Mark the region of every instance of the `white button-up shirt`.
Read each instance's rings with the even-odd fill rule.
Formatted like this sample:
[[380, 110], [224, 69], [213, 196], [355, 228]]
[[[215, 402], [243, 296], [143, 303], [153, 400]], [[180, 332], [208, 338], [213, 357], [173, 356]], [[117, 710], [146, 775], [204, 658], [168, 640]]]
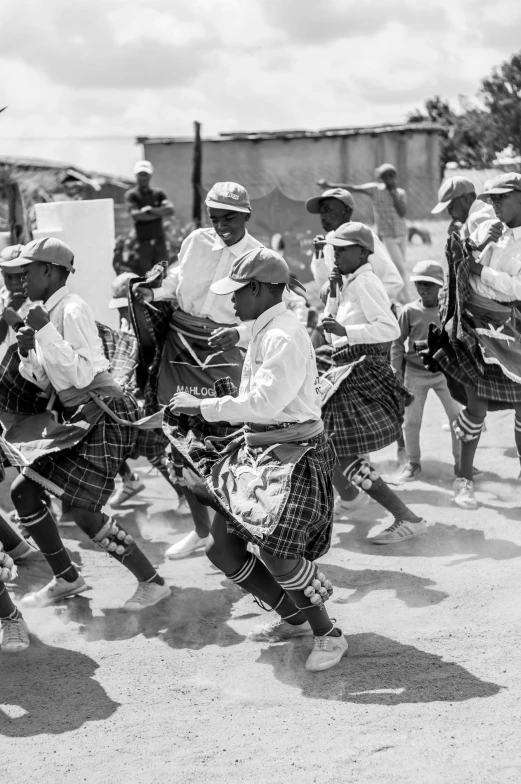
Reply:
[[[404, 281], [381, 240], [373, 232], [374, 252], [371, 256], [371, 265], [375, 273], [382, 283], [391, 303], [397, 302], [398, 296], [404, 285]], [[311, 271], [320, 289], [325, 284], [335, 267], [334, 247], [326, 244], [323, 249], [323, 255], [318, 257], [314, 254], [311, 264]], [[326, 236], [326, 240], [330, 239], [335, 232], [331, 231]]]
[[489, 244], [484, 250], [478, 260], [483, 267], [480, 277], [472, 273], [469, 278], [472, 289], [477, 293], [485, 297], [501, 302], [509, 302], [521, 299], [521, 226], [511, 229], [507, 227], [497, 242]]
[[69, 291], [64, 285], [43, 304], [50, 316], [50, 322], [35, 333], [35, 349], [30, 351], [28, 357], [20, 357], [20, 372], [22, 376], [46, 391], [50, 391], [51, 385], [57, 393], [72, 387], [83, 388], [89, 385], [97, 374], [109, 368], [109, 363], [104, 354], [102, 341], [99, 336], [92, 310], [79, 296]]
[[380, 279], [376, 276], [369, 262], [360, 267], [352, 274], [343, 277], [344, 283], [342, 290], [338, 292], [338, 311], [335, 319], [346, 329], [347, 337], [332, 335], [332, 343], [336, 349], [346, 345], [385, 343], [397, 339], [400, 335], [400, 328], [397, 320], [391, 310], [389, 298]]
[[247, 422], [260, 424], [297, 423], [321, 418], [318, 376], [314, 350], [306, 330], [282, 302], [265, 311], [253, 324], [252, 335], [243, 368], [241, 384], [238, 397], [225, 396], [220, 398], [205, 399], [201, 403], [201, 413], [208, 422], [225, 421], [234, 424]]

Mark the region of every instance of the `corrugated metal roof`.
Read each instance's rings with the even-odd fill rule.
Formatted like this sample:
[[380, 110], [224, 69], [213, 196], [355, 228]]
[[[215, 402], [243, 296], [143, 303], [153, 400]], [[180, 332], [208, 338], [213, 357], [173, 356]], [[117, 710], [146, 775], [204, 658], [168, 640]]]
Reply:
[[72, 176], [78, 176], [78, 179], [97, 180], [123, 187], [128, 187], [133, 183], [133, 179], [87, 170], [66, 162], [21, 156], [0, 155], [0, 166], [10, 166], [21, 169], [35, 169], [61, 171]]
[[[395, 125], [382, 125], [358, 127], [328, 128], [315, 131], [303, 130], [253, 131], [224, 132], [217, 136], [203, 138], [203, 141], [222, 142], [228, 141], [243, 140], [259, 141], [263, 140], [312, 138], [341, 137], [363, 135], [374, 135], [388, 133], [422, 132], [426, 133], [441, 132], [443, 127], [434, 123], [410, 123]], [[142, 136], [136, 138], [137, 143], [146, 144], [168, 144], [193, 142], [193, 137], [152, 137]]]

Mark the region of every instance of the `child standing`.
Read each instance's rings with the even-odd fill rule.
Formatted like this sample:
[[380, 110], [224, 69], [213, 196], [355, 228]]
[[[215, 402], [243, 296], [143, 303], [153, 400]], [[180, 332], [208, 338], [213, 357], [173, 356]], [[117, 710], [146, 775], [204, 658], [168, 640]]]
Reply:
[[445, 377], [442, 372], [432, 373], [426, 369], [419, 354], [415, 349], [415, 344], [428, 339], [429, 323], [440, 324], [438, 308], [438, 298], [440, 290], [444, 283], [444, 272], [442, 266], [436, 261], [429, 260], [416, 263], [410, 279], [415, 285], [420, 298], [405, 305], [398, 318], [401, 334], [393, 343], [391, 350], [391, 365], [396, 375], [414, 395], [414, 401], [406, 408], [403, 428], [407, 461], [399, 475], [400, 481], [411, 481], [420, 477], [421, 471], [420, 431], [424, 408], [428, 393], [432, 389], [441, 401], [451, 425], [452, 449], [454, 458], [455, 476], [459, 473], [460, 445], [452, 426], [460, 412], [461, 406], [451, 397]]

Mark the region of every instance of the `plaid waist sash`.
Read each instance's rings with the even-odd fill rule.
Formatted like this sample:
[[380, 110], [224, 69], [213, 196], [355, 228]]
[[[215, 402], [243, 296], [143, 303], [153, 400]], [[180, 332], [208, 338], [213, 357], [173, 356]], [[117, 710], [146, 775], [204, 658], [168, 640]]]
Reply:
[[120, 385], [115, 382], [109, 371], [102, 371], [96, 375], [92, 382], [88, 386], [81, 388], [72, 387], [57, 393], [62, 404], [67, 408], [76, 408], [92, 399], [94, 394], [101, 397], [122, 398], [124, 393]]
[[284, 444], [307, 441], [317, 437], [324, 431], [323, 420], [311, 420], [305, 422], [288, 424], [282, 427], [274, 427], [268, 426], [262, 430], [258, 430], [258, 425], [250, 425], [249, 428], [253, 429], [253, 432], [245, 431], [245, 441], [247, 445], [251, 447], [272, 446], [279, 444]]

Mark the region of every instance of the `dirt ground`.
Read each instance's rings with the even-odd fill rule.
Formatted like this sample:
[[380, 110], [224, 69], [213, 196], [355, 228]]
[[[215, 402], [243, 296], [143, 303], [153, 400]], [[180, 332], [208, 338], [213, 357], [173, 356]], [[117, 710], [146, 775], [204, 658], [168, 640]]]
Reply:
[[[127, 615], [118, 609], [134, 590], [133, 578], [72, 527], [62, 529], [67, 543], [92, 590], [58, 607], [25, 613], [33, 635], [30, 651], [17, 656], [0, 655], [0, 744], [3, 778], [11, 784], [79, 784], [243, 783], [302, 784], [340, 782], [359, 784], [503, 784], [521, 781], [521, 631], [521, 605], [518, 592], [521, 539], [519, 464], [515, 455], [512, 412], [491, 414], [477, 454], [480, 509], [472, 514], [451, 504], [452, 465], [449, 434], [441, 428], [445, 416], [435, 397], [427, 404], [423, 437], [423, 477], [398, 491], [430, 524], [426, 536], [388, 548], [373, 547], [366, 538], [391, 521], [375, 503], [363, 509], [356, 521], [336, 523], [331, 550], [320, 562], [336, 588], [328, 608], [349, 639], [349, 654], [336, 669], [320, 674], [305, 673], [304, 663], [310, 648], [309, 639], [272, 646], [245, 641], [248, 628], [264, 616], [256, 605], [200, 555], [178, 562], [164, 561], [165, 549], [190, 529], [189, 519], [175, 515], [176, 502], [164, 480], [139, 467], [148, 487], [121, 516], [172, 587], [172, 598], [142, 615]], [[41, 555], [20, 568], [14, 591], [16, 597], [45, 583], [49, 573]], [[396, 471], [394, 447], [375, 455], [378, 467], [389, 476]], [[441, 260], [442, 232], [432, 248], [414, 247], [410, 262], [430, 256]], [[8, 506], [5, 483], [0, 488], [0, 505]]]

